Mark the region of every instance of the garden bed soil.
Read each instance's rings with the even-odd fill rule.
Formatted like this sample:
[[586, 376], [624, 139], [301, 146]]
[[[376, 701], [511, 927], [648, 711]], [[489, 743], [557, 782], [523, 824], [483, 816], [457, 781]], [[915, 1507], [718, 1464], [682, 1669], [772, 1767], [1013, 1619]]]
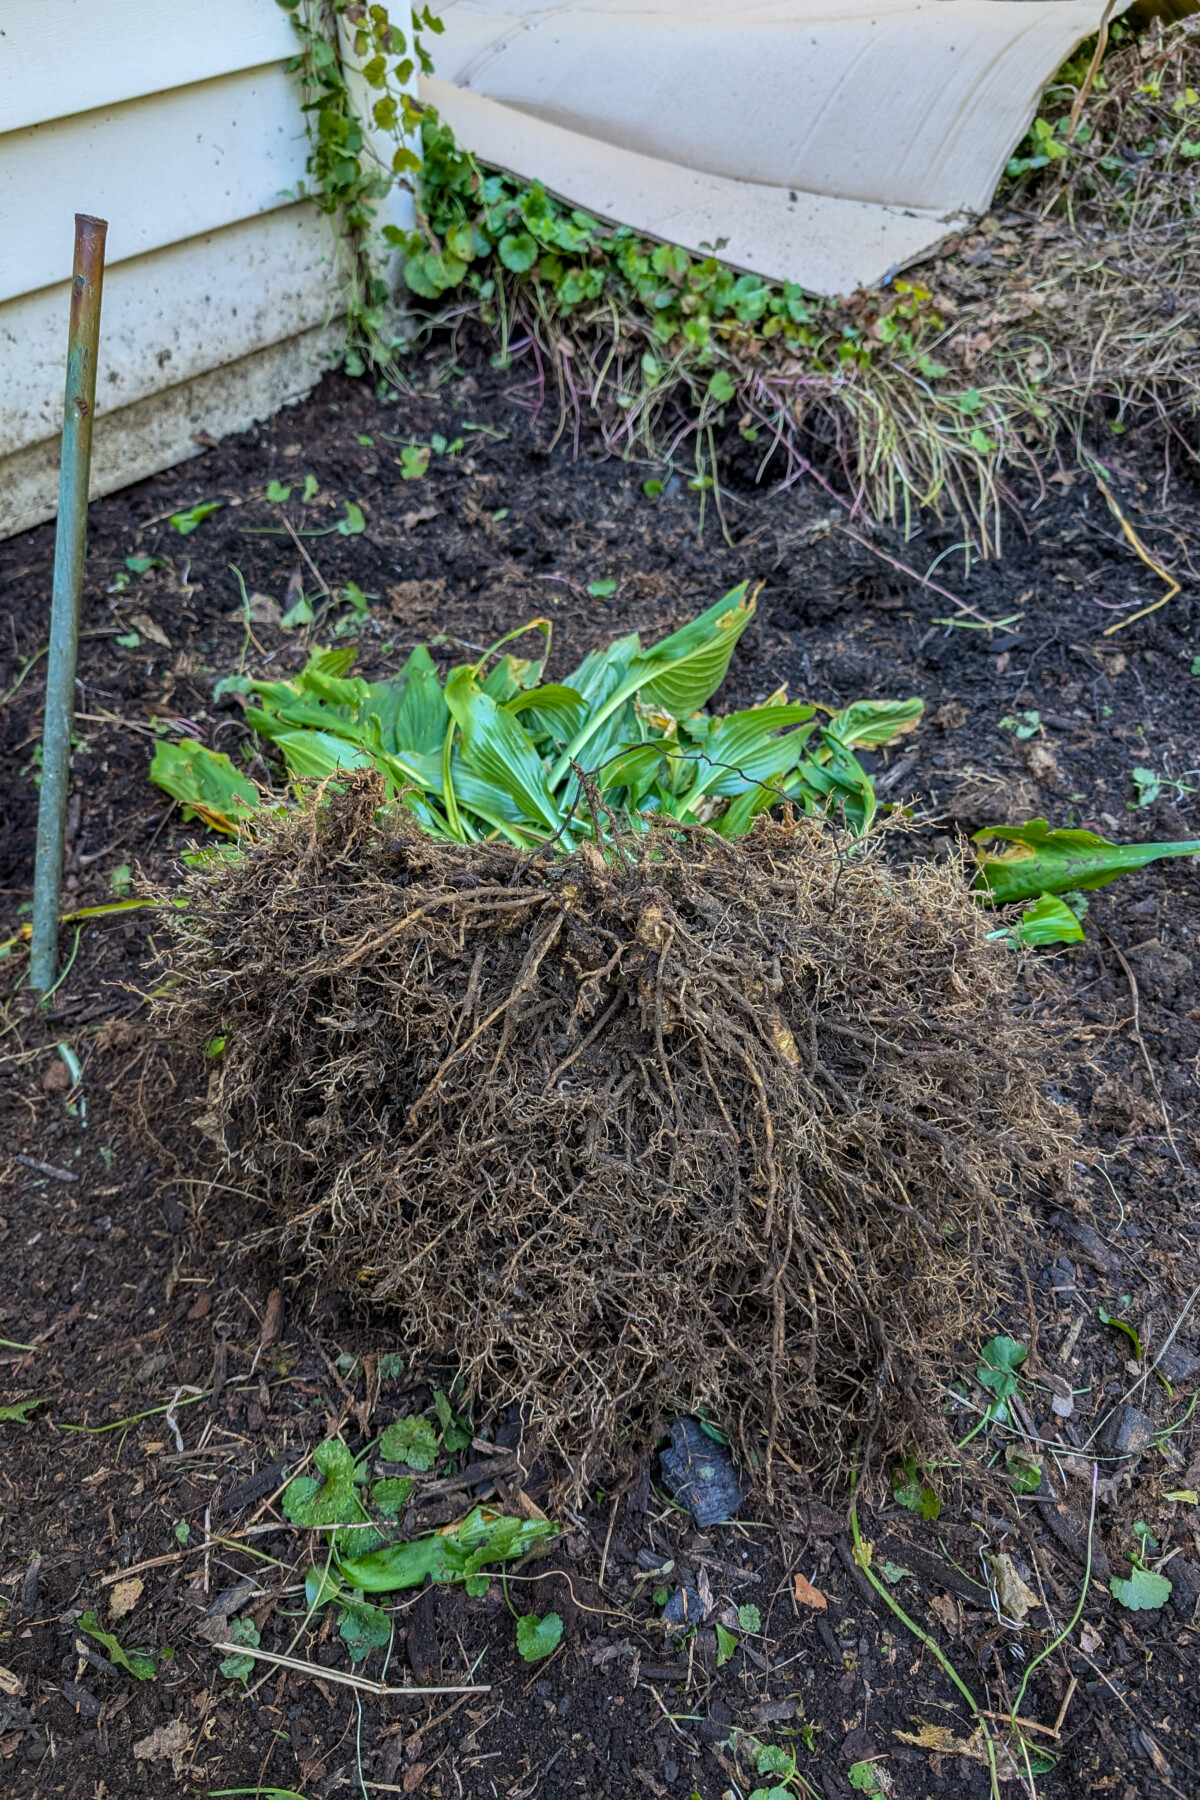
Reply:
[[[732, 1726], [791, 1749], [815, 1793], [845, 1797], [874, 1757], [898, 1800], [987, 1794], [965, 1701], [853, 1562], [844, 1492], [817, 1494], [798, 1521], [752, 1500], [737, 1523], [699, 1531], [663, 1498], [656, 1458], [620, 1493], [596, 1491], [552, 1554], [509, 1585], [519, 1607], [562, 1614], [563, 1646], [542, 1666], [522, 1663], [499, 1584], [478, 1600], [453, 1587], [402, 1598], [388, 1680], [488, 1684], [487, 1693], [397, 1700], [270, 1668], [252, 1694], [219, 1674], [220, 1655], [196, 1628], [213, 1597], [251, 1573], [261, 1585], [249, 1604], [265, 1648], [288, 1649], [306, 1549], [278, 1520], [279, 1469], [338, 1426], [350, 1439], [429, 1399], [438, 1372], [370, 1360], [407, 1347], [402, 1320], [325, 1293], [239, 1243], [264, 1223], [253, 1195], [213, 1181], [200, 1070], [150, 1061], [144, 1024], [160, 938], [150, 911], [63, 931], [70, 968], [43, 1018], [19, 986], [23, 951], [8, 959], [2, 1106], [4, 1400], [41, 1399], [31, 1423], [1, 1425], [0, 1756], [6, 1793], [91, 1799], [231, 1790], [491, 1797], [718, 1796], [756, 1783], [729, 1743]], [[358, 637], [363, 672], [394, 671], [413, 643], [437, 636], [447, 662], [537, 614], [554, 620], [553, 677], [622, 630], [661, 636], [747, 576], [766, 584], [721, 698], [745, 706], [776, 690], [829, 702], [920, 693], [928, 711], [919, 735], [873, 760], [885, 798], [912, 802], [919, 852], [944, 859], [979, 826], [1042, 814], [1123, 838], [1199, 836], [1195, 578], [1200, 501], [1192, 465], [1168, 467], [1152, 429], [1123, 435], [1109, 484], [1128, 521], [1185, 586], [1166, 607], [1106, 639], [1114, 610], [1161, 594], [1088, 475], [1053, 466], [1008, 496], [1003, 559], [965, 569], [953, 535], [929, 523], [913, 542], [849, 514], [814, 482], [771, 495], [734, 476], [698, 531], [699, 498], [682, 479], [648, 500], [644, 469], [601, 458], [585, 432], [577, 461], [515, 373], [467, 347], [418, 363], [417, 391], [387, 405], [340, 376], [266, 425], [92, 507], [68, 861], [69, 906], [106, 903], [132, 867], [163, 883], [196, 835], [146, 776], [163, 725], [236, 755], [249, 736], [235, 704], [213, 703], [215, 681], [240, 667], [294, 670], [305, 651], [277, 616], [315, 576], [264, 494], [269, 481], [320, 486], [298, 524], [334, 526], [354, 501], [366, 530], [299, 540], [330, 587], [357, 582], [374, 616]], [[985, 1336], [1006, 1329], [1074, 1401], [1069, 1420], [1051, 1418], [1050, 1384], [1026, 1391], [1035, 1430], [1079, 1445], [1116, 1404], [1096, 1497], [1092, 1578], [1078, 1628], [1032, 1680], [1022, 1714], [1053, 1727], [1044, 1796], [1185, 1794], [1200, 1782], [1195, 1682], [1200, 1561], [1195, 1505], [1168, 1497], [1200, 1486], [1200, 1438], [1187, 1414], [1199, 1370], [1194, 1309], [1173, 1337], [1170, 1384], [1127, 1367], [1135, 1346], [1098, 1309], [1130, 1320], [1152, 1355], [1164, 1345], [1196, 1284], [1200, 891], [1194, 862], [1149, 868], [1092, 897], [1085, 945], [1026, 960], [1022, 1004], [1065, 1021], [1076, 1060], [1060, 1094], [1084, 1119], [1072, 1209], [1037, 1219], [1037, 1251], [961, 1353], [969, 1377]], [[994, 1712], [1016, 1697], [1022, 1663], [983, 1589], [980, 1552], [1007, 1549], [1040, 1600], [1024, 1642], [1046, 1643], [1071, 1618], [1083, 1581], [1093, 1465], [1081, 1457], [1062, 1494], [1024, 1499], [972, 1462], [934, 1473], [942, 1509], [936, 1524], [877, 1494], [860, 1508], [876, 1566], [903, 1570], [890, 1590]], [[9, 931], [28, 915], [44, 663], [34, 663], [4, 706], [7, 800], [0, 883]], [[0, 544], [6, 695], [45, 641], [54, 528]], [[1171, 1603], [1140, 1614], [1115, 1604], [1107, 1577], [1126, 1573], [1139, 1523], [1173, 1556]], [[656, 1621], [654, 1557], [717, 1605], [682, 1647]], [[78, 1628], [88, 1608], [127, 1645], [158, 1648], [157, 1679], [135, 1681]], [[713, 1618], [750, 1603], [762, 1623], [719, 1668]], [[344, 1646], [323, 1626], [295, 1652], [330, 1671], [349, 1668]], [[947, 628], [951, 592], [1015, 633]], [[445, 440], [418, 479], [401, 480], [402, 447]], [[212, 498], [222, 509], [181, 538], [167, 515]], [[74, 1097], [56, 1044], [72, 1046], [85, 1072]], [[1158, 798], [1137, 803], [1134, 767], [1160, 776]], [[527, 1502], [547, 1501], [549, 1470], [526, 1477]], [[425, 1506], [423, 1519], [455, 1516], [454, 1491]], [[520, 1435], [512, 1420], [491, 1422], [494, 1449]], [[162, 559], [122, 586], [127, 556]], [[231, 564], [254, 597], [247, 625]], [[139, 1110], [151, 1117], [159, 1149], [134, 1127]], [[922, 1725], [951, 1734], [921, 1748]]]

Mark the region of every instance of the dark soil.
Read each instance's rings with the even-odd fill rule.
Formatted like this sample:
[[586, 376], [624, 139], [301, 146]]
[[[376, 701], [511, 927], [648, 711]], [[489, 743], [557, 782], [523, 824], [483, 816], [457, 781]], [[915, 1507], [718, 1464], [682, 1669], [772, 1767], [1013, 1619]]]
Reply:
[[[850, 1768], [876, 1756], [897, 1800], [988, 1792], [979, 1762], [900, 1741], [926, 1724], [970, 1740], [969, 1710], [931, 1655], [867, 1585], [849, 1553], [846, 1494], [818, 1495], [799, 1529], [751, 1500], [742, 1522], [701, 1532], [665, 1500], [654, 1458], [625, 1493], [597, 1492], [555, 1551], [509, 1584], [517, 1608], [561, 1613], [564, 1645], [541, 1667], [521, 1662], [499, 1584], [475, 1601], [455, 1587], [400, 1598], [388, 1682], [491, 1683], [486, 1694], [384, 1700], [269, 1667], [249, 1698], [196, 1627], [212, 1598], [254, 1574], [248, 1608], [267, 1648], [286, 1651], [297, 1631], [307, 1548], [276, 1510], [282, 1469], [335, 1427], [352, 1443], [429, 1399], [439, 1376], [418, 1363], [383, 1381], [375, 1357], [404, 1348], [403, 1318], [371, 1314], [238, 1247], [263, 1222], [252, 1196], [210, 1183], [201, 1071], [151, 1060], [143, 1031], [157, 939], [153, 912], [63, 931], [70, 968], [44, 1020], [19, 987], [24, 951], [9, 958], [3, 1105], [5, 1400], [43, 1399], [35, 1421], [2, 1430], [0, 1749], [5, 1792], [94, 1800], [249, 1788], [500, 1797], [718, 1796], [758, 1785], [729, 1742], [732, 1725], [794, 1751], [816, 1794], [848, 1796]], [[424, 363], [425, 390], [388, 407], [340, 377], [263, 428], [92, 508], [68, 884], [75, 905], [105, 903], [128, 864], [163, 882], [194, 835], [145, 777], [157, 729], [179, 730], [235, 755], [249, 735], [234, 704], [212, 702], [213, 683], [240, 665], [293, 669], [304, 653], [259, 601], [247, 635], [230, 564], [280, 607], [300, 558], [263, 495], [268, 480], [321, 482], [306, 522], [335, 523], [351, 499], [367, 514], [367, 532], [302, 540], [329, 584], [359, 583], [378, 621], [358, 634], [364, 671], [393, 669], [411, 643], [440, 633], [448, 659], [538, 613], [554, 618], [554, 675], [622, 629], [660, 635], [746, 576], [767, 584], [726, 684], [729, 703], [752, 704], [786, 681], [798, 697], [923, 694], [928, 720], [916, 739], [876, 760], [888, 799], [912, 799], [925, 852], [945, 858], [964, 831], [1040, 813], [1132, 839], [1200, 836], [1193, 569], [1200, 519], [1195, 472], [1148, 433], [1122, 436], [1112, 488], [1136, 530], [1186, 584], [1170, 605], [1106, 640], [1107, 607], [1160, 594], [1088, 477], [1064, 469], [1006, 499], [1004, 560], [964, 570], [959, 549], [930, 576], [991, 619], [1022, 613], [1015, 636], [944, 627], [950, 603], [882, 558], [925, 571], [955, 538], [930, 524], [914, 543], [845, 516], [815, 484], [773, 496], [733, 483], [723, 497], [732, 546], [684, 483], [651, 504], [639, 470], [549, 443], [556, 419], [530, 416], [529, 391], [465, 350], [459, 365]], [[1062, 1094], [1085, 1118], [1073, 1209], [1038, 1219], [1040, 1248], [961, 1353], [969, 1381], [983, 1339], [1002, 1328], [1031, 1349], [1022, 1428], [1059, 1441], [1067, 1472], [1035, 1498], [1015, 1498], [1002, 1461], [932, 1471], [943, 1509], [935, 1524], [896, 1504], [860, 1507], [875, 1562], [904, 1568], [891, 1591], [993, 1711], [1015, 1699], [1022, 1663], [1070, 1620], [1082, 1587], [1094, 1466], [1099, 1470], [1091, 1582], [1080, 1623], [1029, 1684], [1022, 1716], [1062, 1727], [1043, 1794], [1188, 1795], [1200, 1784], [1195, 1677], [1200, 1566], [1195, 1504], [1168, 1496], [1200, 1487], [1195, 1309], [1185, 1314], [1157, 1377], [1127, 1367], [1136, 1346], [1097, 1312], [1122, 1313], [1152, 1357], [1166, 1342], [1197, 1282], [1197, 866], [1179, 860], [1094, 895], [1085, 945], [1025, 963], [1025, 1004], [1069, 1021], [1077, 1060]], [[10, 931], [29, 901], [43, 664], [36, 662], [4, 708], [7, 801], [1, 882]], [[7, 617], [2, 693], [45, 642], [53, 529], [0, 544]], [[1113, 1602], [1107, 1578], [1126, 1574], [1138, 1522], [1153, 1531], [1175, 1589], [1162, 1610], [1132, 1613]], [[1019, 1636], [1001, 1627], [982, 1582], [982, 1550], [1006, 1550], [1041, 1602]], [[130, 1678], [77, 1623], [88, 1608], [128, 1647], [174, 1647], [153, 1682]], [[652, 1591], [682, 1582], [716, 1605], [686, 1643], [665, 1637]], [[393, 436], [427, 442], [434, 431], [465, 446], [402, 485]], [[716, 1619], [752, 1602], [762, 1627], [717, 1668]], [[295, 1646], [310, 1664], [350, 1667], [330, 1620]], [[211, 497], [226, 504], [186, 539], [168, 527], [167, 513]], [[1169, 778], [1153, 804], [1135, 809], [1134, 766]], [[1100, 1463], [1072, 1455], [1117, 1402]], [[424, 1504], [426, 1522], [458, 1516], [462, 1489]], [[119, 1619], [110, 1608], [124, 1571], [143, 1586]], [[163, 559], [114, 593], [127, 555]], [[1040, 729], [1021, 743], [1001, 719], [1037, 711]], [[71, 1095], [58, 1042], [83, 1062], [82, 1091]], [[797, 1572], [825, 1595], [824, 1611], [793, 1598]], [[491, 1449], [518, 1441], [520, 1422], [490, 1422]], [[523, 1477], [530, 1502], [546, 1501], [550, 1470]], [[1072, 1416], [1051, 1416], [1054, 1386], [1074, 1389]], [[148, 1113], [159, 1147], [134, 1125]]]

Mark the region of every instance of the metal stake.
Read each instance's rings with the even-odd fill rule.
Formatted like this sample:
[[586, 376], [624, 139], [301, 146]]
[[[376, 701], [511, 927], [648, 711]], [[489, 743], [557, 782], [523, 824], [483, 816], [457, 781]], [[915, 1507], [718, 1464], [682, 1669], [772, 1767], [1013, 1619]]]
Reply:
[[76, 214], [58, 516], [44, 715], [43, 753], [36, 850], [30, 977], [33, 989], [44, 994], [55, 983], [66, 811], [68, 798], [82, 582], [84, 569], [98, 342], [107, 221]]

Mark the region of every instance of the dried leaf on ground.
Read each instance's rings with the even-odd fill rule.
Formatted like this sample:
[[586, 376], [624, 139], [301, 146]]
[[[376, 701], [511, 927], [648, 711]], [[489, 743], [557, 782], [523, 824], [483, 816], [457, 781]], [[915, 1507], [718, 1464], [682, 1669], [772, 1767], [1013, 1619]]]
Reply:
[[828, 1603], [826, 1596], [809, 1581], [801, 1572], [796, 1571], [793, 1578], [793, 1593], [796, 1601], [815, 1610], [827, 1611]]
[[986, 1765], [987, 1757], [981, 1733], [977, 1730], [968, 1741], [957, 1737], [951, 1728], [914, 1720], [918, 1728], [914, 1734], [896, 1729], [893, 1734], [903, 1743], [938, 1754], [950, 1754], [962, 1756]]
[[109, 1610], [112, 1619], [120, 1619], [131, 1613], [143, 1593], [144, 1583], [141, 1578], [135, 1576], [114, 1584], [109, 1596]]
[[191, 1730], [182, 1718], [175, 1718], [157, 1728], [145, 1737], [135, 1742], [133, 1746], [134, 1757], [139, 1760], [156, 1760], [170, 1757], [176, 1776], [181, 1772], [184, 1760], [191, 1746]]
[[1040, 1598], [1024, 1581], [1008, 1553], [1003, 1552], [987, 1559], [995, 1584], [996, 1597], [1002, 1614], [1009, 1619], [1022, 1622], [1030, 1611], [1040, 1605]]

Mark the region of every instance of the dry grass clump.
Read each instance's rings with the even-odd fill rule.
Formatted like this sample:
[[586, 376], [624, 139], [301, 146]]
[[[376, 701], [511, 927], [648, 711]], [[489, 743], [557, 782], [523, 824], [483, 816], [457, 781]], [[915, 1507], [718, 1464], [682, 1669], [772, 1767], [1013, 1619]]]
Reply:
[[258, 1176], [286, 1243], [316, 1269], [398, 1307], [421, 1347], [456, 1360], [477, 1403], [521, 1405], [535, 1443], [565, 1460], [571, 1488], [631, 1460], [667, 1415], [707, 1404], [759, 1470], [830, 1470], [861, 1435], [868, 1459], [938, 1434], [934, 1373], [964, 1330], [972, 1344], [1002, 1280], [1021, 1193], [1054, 1181], [1066, 1144], [1063, 1111], [1043, 1094], [1044, 1037], [1010, 1010], [1016, 965], [949, 867], [889, 868], [878, 840], [856, 846], [814, 821], [760, 822], [751, 837], [731, 844], [702, 829], [656, 828], [607, 862], [590, 843], [574, 856], [534, 860], [502, 844], [451, 845], [427, 839], [401, 816], [380, 824], [377, 780], [361, 778], [221, 869], [192, 875], [188, 911], [173, 913], [175, 987], [159, 1024], [177, 1041], [227, 1040], [210, 1079], [208, 1122], [242, 1175]]

